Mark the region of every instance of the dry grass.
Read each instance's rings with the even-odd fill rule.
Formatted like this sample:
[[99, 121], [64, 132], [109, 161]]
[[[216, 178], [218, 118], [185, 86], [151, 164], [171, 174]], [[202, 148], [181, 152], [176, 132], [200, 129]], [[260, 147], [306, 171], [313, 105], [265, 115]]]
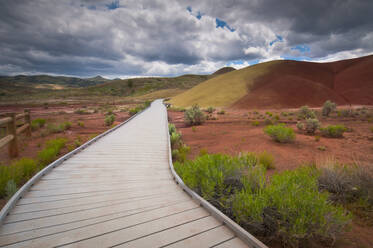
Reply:
[[255, 79], [266, 74], [271, 66], [279, 63], [277, 60], [248, 67], [243, 69], [230, 72], [210, 79], [179, 95], [171, 99], [170, 103], [179, 107], [189, 107], [194, 104], [198, 104], [202, 107], [210, 107], [208, 106], [220, 107], [229, 106], [247, 94], [248, 90], [253, 86]]

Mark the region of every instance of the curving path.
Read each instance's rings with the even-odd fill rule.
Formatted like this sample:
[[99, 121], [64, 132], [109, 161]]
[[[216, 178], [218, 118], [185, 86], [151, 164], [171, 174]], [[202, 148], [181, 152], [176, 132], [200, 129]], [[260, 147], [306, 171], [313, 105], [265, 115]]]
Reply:
[[159, 247], [249, 247], [241, 240], [235, 234], [196, 202], [175, 183], [169, 167], [169, 147], [166, 110], [161, 100], [157, 100], [146, 110], [125, 124], [67, 160], [38, 180], [12, 208], [0, 227], [0, 246], [13, 247]]

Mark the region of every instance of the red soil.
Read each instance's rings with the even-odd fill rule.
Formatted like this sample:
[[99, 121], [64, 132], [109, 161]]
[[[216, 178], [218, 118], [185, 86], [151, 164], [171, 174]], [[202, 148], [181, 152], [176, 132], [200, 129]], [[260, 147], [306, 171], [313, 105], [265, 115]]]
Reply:
[[[169, 111], [169, 116], [170, 122], [174, 123], [179, 131], [182, 133], [182, 140], [192, 149], [187, 159], [193, 159], [198, 156], [201, 149], [205, 149], [210, 153], [221, 153], [233, 155], [237, 155], [241, 152], [259, 152], [266, 151], [272, 154], [275, 160], [275, 170], [268, 170], [268, 177], [274, 173], [296, 168], [305, 163], [325, 161], [332, 158], [344, 163], [352, 163], [356, 162], [363, 166], [372, 166], [373, 162], [373, 134], [370, 130], [373, 124], [357, 118], [335, 118], [321, 119], [322, 125], [335, 124], [343, 124], [347, 127], [352, 128], [352, 132], [345, 133], [343, 139], [334, 139], [321, 137], [320, 141], [316, 141], [314, 136], [310, 136], [297, 132], [295, 142], [291, 144], [280, 144], [273, 141], [263, 133], [263, 124], [257, 127], [252, 126], [253, 119], [248, 119], [248, 114], [244, 111], [237, 110], [229, 111], [224, 115], [217, 115], [218, 120], [210, 120], [202, 125], [193, 128], [185, 125], [183, 120], [183, 113], [177, 112]], [[350, 230], [336, 243], [335, 247], [339, 248], [352, 247], [350, 248], [373, 247], [373, 227], [362, 224], [360, 220], [354, 219]], [[322, 151], [317, 148], [320, 146], [325, 146], [327, 151]], [[296, 131], [295, 121], [289, 124]], [[277, 242], [270, 247], [281, 247]]]
[[[104, 125], [104, 121], [105, 117], [104, 113], [98, 113], [82, 115], [74, 114], [74, 110], [78, 109], [83, 106], [75, 105], [73, 106], [65, 106], [63, 107], [59, 106], [46, 108], [38, 107], [31, 108], [31, 115], [32, 119], [39, 118], [43, 118], [47, 120], [47, 123], [53, 123], [58, 124], [67, 121], [72, 122], [72, 127], [62, 133], [50, 134], [43, 136], [41, 132], [46, 131], [46, 127], [40, 129], [32, 132], [32, 138], [21, 135], [18, 140], [19, 154], [18, 158], [23, 157], [28, 157], [35, 158], [38, 151], [42, 150], [44, 143], [48, 140], [58, 137], [68, 138], [68, 145], [72, 145], [78, 138], [82, 144], [95, 136], [111, 128]], [[8, 155], [8, 147], [6, 146], [0, 148], [0, 164], [9, 164], [12, 160]], [[8, 107], [0, 106], [0, 112], [22, 112], [24, 108], [21, 106], [6, 106]], [[118, 124], [129, 118], [128, 112], [115, 112], [116, 120], [113, 124]], [[84, 123], [84, 127], [78, 126], [78, 121], [79, 121]], [[69, 152], [65, 147], [63, 154]]]
[[[210, 153], [223, 153], [232, 155], [236, 155], [242, 152], [258, 152], [267, 151], [271, 153], [275, 159], [276, 171], [281, 171], [289, 169], [293, 169], [304, 163], [308, 162], [321, 161], [332, 157], [341, 162], [348, 163], [358, 162], [364, 165], [369, 165], [373, 164], [373, 135], [369, 128], [373, 125], [365, 121], [354, 119], [329, 118], [320, 120], [323, 126], [331, 124], [342, 124], [353, 129], [353, 132], [344, 133], [344, 139], [334, 139], [321, 137], [319, 142], [315, 141], [315, 137], [303, 134], [297, 132], [295, 142], [290, 144], [280, 144], [273, 141], [263, 133], [264, 124], [257, 127], [252, 125], [253, 119], [248, 119], [248, 114], [243, 111], [230, 111], [224, 115], [217, 115], [218, 120], [211, 121], [207, 121], [204, 125], [193, 128], [186, 126], [183, 121], [183, 113], [170, 111], [169, 114], [171, 122], [175, 124], [179, 131], [182, 133], [183, 141], [192, 148], [188, 159], [192, 159], [198, 155], [201, 149], [205, 149]], [[317, 148], [321, 146], [325, 146], [327, 151], [321, 151]], [[295, 120], [289, 126], [296, 130]]]
[[298, 107], [306, 104], [310, 106], [320, 106], [327, 100], [331, 100], [341, 105], [356, 104], [373, 105], [373, 69], [373, 55], [360, 58], [328, 63], [298, 62], [300, 61], [284, 61], [272, 67], [271, 72], [262, 77], [257, 79], [251, 91], [244, 97], [231, 106], [233, 108], [239, 109], [256, 108], [289, 108]]

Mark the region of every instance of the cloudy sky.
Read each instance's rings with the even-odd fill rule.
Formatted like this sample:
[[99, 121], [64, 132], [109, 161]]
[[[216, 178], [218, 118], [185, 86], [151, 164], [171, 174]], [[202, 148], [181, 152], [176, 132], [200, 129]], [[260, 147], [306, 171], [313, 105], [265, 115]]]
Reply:
[[290, 59], [316, 61], [330, 61], [373, 54], [373, 0], [202, 0], [69, 0], [0, 0], [0, 75], [31, 74], [39, 74], [43, 73], [86, 77], [101, 75], [112, 78], [116, 77], [149, 76], [169, 76], [190, 73], [210, 73], [224, 66], [232, 66], [238, 68], [265, 61], [277, 59]]

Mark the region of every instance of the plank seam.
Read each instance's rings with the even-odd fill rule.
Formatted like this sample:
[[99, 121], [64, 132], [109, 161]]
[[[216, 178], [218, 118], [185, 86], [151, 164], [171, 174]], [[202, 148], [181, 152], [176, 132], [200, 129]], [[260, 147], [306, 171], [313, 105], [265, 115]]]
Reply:
[[207, 229], [203, 231], [189, 236], [176, 241], [170, 243], [159, 247], [160, 248], [168, 247], [168, 246], [181, 242], [185, 240], [199, 235], [210, 231], [218, 228], [223, 226], [225, 225], [221, 224], [219, 225], [218, 225], [214, 227]]
[[[98, 207], [93, 207], [77, 210], [64, 213], [47, 215], [28, 219], [24, 219], [16, 221], [4, 222], [5, 226], [6, 224], [10, 224], [17, 223], [27, 221], [46, 218], [58, 216], [75, 213], [87, 211], [96, 209], [107, 208], [113, 206], [124, 205], [129, 203], [126, 201], [120, 201], [120, 202], [109, 205], [106, 205]], [[138, 201], [136, 202], [150, 200], [148, 199], [150, 198], [145, 198]], [[181, 200], [182, 198], [181, 196], [180, 199], [176, 198], [177, 200]], [[155, 198], [151, 198], [150, 199], [154, 199]], [[162, 199], [161, 197], [160, 199]]]
[[[175, 215], [190, 211], [200, 208], [198, 207], [200, 206], [185, 210], [175, 213], [167, 215], [150, 220], [142, 222], [135, 224], [122, 228], [117, 229], [97, 235], [91, 236], [93, 237], [86, 238], [72, 242], [71, 242], [56, 246], [54, 247], [60, 247], [73, 244], [76, 243], [97, 237], [103, 236], [107, 234], [116, 232], [122, 230], [130, 228], [143, 224], [148, 223], [165, 218]], [[208, 217], [209, 216], [204, 216], [204, 217]], [[204, 218], [203, 217], [199, 217], [202, 218]], [[144, 237], [143, 235], [142, 237]]]
[[[8, 245], [25, 242], [27, 241], [36, 239], [53, 235], [66, 232], [83, 228], [103, 223], [108, 222], [122, 218], [126, 218], [127, 217], [144, 213], [164, 208], [171, 206], [180, 204], [188, 201], [182, 201], [184, 202], [179, 202], [171, 204], [166, 206], [162, 206], [162, 204], [154, 205], [159, 207], [149, 208], [151, 206], [140, 208], [135, 208], [140, 210], [145, 209], [142, 211], [133, 213], [106, 220], [93, 223], [62, 231], [44, 235], [19, 241], [13, 243], [7, 244], [5, 245]], [[11, 233], [4, 235], [0, 235], [0, 237], [17, 234], [36, 230], [45, 229], [57, 226], [61, 226], [59, 225], [52, 225], [54, 226], [42, 227], [30, 230], [27, 230], [19, 232]], [[112, 215], [114, 214], [108, 214], [110, 215], [105, 215], [93, 218], [87, 219], [84, 220], [88, 220], [102, 217]], [[123, 213], [134, 210], [135, 210], [136, 209], [130, 209], [131, 210], [121, 211]], [[76, 222], [80, 222], [81, 220], [77, 221], [75, 221], [67, 224], [75, 223]], [[118, 213], [113, 213], [116, 214]], [[60, 224], [63, 225], [65, 224]]]

